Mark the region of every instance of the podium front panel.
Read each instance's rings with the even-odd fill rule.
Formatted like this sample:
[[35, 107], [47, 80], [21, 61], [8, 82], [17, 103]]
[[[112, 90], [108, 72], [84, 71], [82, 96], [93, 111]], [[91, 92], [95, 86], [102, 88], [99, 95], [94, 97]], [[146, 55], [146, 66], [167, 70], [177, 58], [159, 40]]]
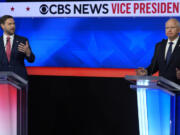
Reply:
[[[175, 135], [175, 110], [175, 102], [173, 102], [175, 97], [176, 96], [171, 96], [171, 95], [165, 92], [158, 89], [144, 88], [137, 88], [137, 95], [138, 109], [139, 125], [140, 135]], [[150, 84], [147, 83], [149, 83], [148, 81], [140, 80], [138, 82], [137, 80], [137, 85], [141, 86], [141, 85], [145, 86]]]
[[17, 135], [17, 88], [13, 87], [12, 85], [6, 84], [0, 84], [0, 134], [3, 135]]
[[7, 83], [0, 83], [0, 135], [27, 135], [27, 93], [26, 88], [22, 89], [18, 89], [21, 87], [18, 87], [18, 88], [6, 82]]

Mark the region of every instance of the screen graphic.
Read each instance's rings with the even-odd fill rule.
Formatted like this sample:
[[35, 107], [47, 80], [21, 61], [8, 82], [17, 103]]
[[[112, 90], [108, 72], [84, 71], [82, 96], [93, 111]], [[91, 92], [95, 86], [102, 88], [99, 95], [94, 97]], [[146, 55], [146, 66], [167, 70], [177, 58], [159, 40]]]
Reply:
[[[141, 9], [136, 12], [139, 12], [138, 17], [122, 17], [126, 14], [118, 14], [107, 17], [100, 16], [96, 17], [92, 15], [94, 17], [79, 15], [72, 17], [71, 15], [63, 17], [63, 14], [56, 14], [60, 12], [53, 12], [58, 8], [64, 5], [74, 6], [74, 3], [53, 3], [46, 3], [48, 9], [45, 10], [40, 8], [45, 3], [37, 3], [40, 5], [33, 8], [34, 3], [25, 3], [14, 3], [14, 6], [9, 3], [7, 5], [8, 9], [7, 13], [12, 13], [15, 19], [16, 25], [16, 34], [18, 35], [27, 37], [34, 53], [36, 57], [35, 63], [26, 63], [27, 66], [58, 67], [76, 67], [99, 68], [130, 68], [145, 67], [149, 65], [154, 51], [155, 45], [163, 39], [166, 39], [165, 32], [165, 23], [171, 16], [161, 17], [161, 14], [156, 13], [156, 17], [150, 16], [146, 13], [142, 12], [143, 15], [141, 17]], [[166, 14], [170, 15], [170, 10], [179, 13], [179, 2], [175, 1], [171, 2], [155, 1], [149, 4], [145, 1], [135, 3], [126, 1], [126, 5], [130, 4], [134, 10], [137, 4], [141, 4], [154, 7], [153, 4], [160, 5], [168, 5], [173, 7], [167, 10], [166, 9]], [[122, 1], [116, 1], [120, 3], [108, 2], [106, 8], [108, 7], [109, 14], [113, 3], [114, 5], [123, 4]], [[37, 11], [39, 17], [30, 17], [32, 12], [34, 15]], [[41, 11], [48, 11], [48, 14], [40, 14]], [[90, 6], [84, 2], [83, 4], [87, 7]], [[95, 1], [91, 5], [96, 6]], [[174, 13], [176, 19], [180, 19]], [[0, 30], [0, 34], [3, 35], [2, 30]], [[25, 13], [30, 16], [25, 17]], [[96, 4], [102, 4], [100, 1]], [[82, 6], [82, 3], [76, 3], [78, 4]], [[18, 6], [22, 6], [21, 10]], [[147, 10], [148, 13], [151, 10]], [[160, 10], [156, 10], [158, 13]], [[154, 11], [153, 7], [152, 11]]]
[[[26, 63], [27, 66], [37, 66], [60, 67], [84, 67], [107, 68], [136, 68], [140, 66], [146, 66], [150, 63], [154, 50], [155, 44], [160, 41], [164, 38], [166, 38], [164, 28], [165, 30], [165, 23], [168, 18], [15, 18], [16, 24], [16, 34], [19, 35], [24, 36], [28, 38], [32, 49], [36, 56], [36, 59], [34, 63]], [[1, 32], [2, 35], [2, 29]]]

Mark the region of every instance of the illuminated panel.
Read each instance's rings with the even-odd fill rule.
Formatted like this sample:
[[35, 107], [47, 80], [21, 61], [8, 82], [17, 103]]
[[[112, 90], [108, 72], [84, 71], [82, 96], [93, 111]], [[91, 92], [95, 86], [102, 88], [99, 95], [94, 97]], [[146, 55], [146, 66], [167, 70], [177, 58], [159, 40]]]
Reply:
[[[67, 68], [49, 67], [27, 67], [28, 74], [31, 75], [37, 75], [54, 76], [77, 76], [94, 77], [125, 77], [127, 75], [136, 75], [136, 73], [135, 69], [116, 69], [110, 68], [112, 69], [104, 68]], [[156, 76], [158, 76], [159, 73], [157, 73], [153, 75]]]
[[171, 100], [171, 96], [168, 94], [157, 89], [157, 90], [148, 89], [146, 93], [147, 95], [147, 104], [148, 110], [147, 108], [148, 114], [149, 135], [170, 135], [170, 118]]
[[[170, 131], [171, 131], [171, 135], [175, 135], [173, 134], [175, 133], [170, 130], [174, 130], [174, 127], [170, 127], [175, 125], [173, 124], [176, 124], [171, 122], [175, 122], [174, 119], [174, 102], [171, 103], [171, 95], [162, 91], [158, 89], [153, 89], [139, 88], [137, 89], [138, 107], [139, 125], [140, 135], [170, 135]], [[138, 85], [148, 86], [148, 81], [145, 81], [141, 80], [137, 82], [137, 86]], [[172, 108], [172, 113], [171, 111]], [[172, 103], [172, 107], [171, 105]]]
[[17, 89], [10, 85], [6, 84], [1, 84], [0, 87], [0, 135], [17, 135], [17, 91], [16, 91]]
[[[148, 125], [147, 110], [146, 95], [146, 89], [144, 88], [137, 88], [137, 96], [138, 100], [137, 98], [138, 106], [138, 111], [139, 125], [139, 129], [140, 135], [148, 135]], [[137, 85], [149, 86], [148, 85], [148, 81], [143, 80], [139, 80], [138, 82], [137, 80]]]
[[179, 108], [180, 104], [180, 96], [178, 93], [176, 103], [176, 127], [175, 125], [177, 135], [179, 135], [180, 133], [180, 125], [179, 127], [180, 123], [180, 106]]

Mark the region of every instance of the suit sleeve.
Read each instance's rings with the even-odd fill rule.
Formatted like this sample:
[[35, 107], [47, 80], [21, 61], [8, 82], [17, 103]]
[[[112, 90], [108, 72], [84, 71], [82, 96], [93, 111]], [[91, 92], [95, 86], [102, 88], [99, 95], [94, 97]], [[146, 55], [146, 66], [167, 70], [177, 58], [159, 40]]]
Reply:
[[[34, 62], [35, 58], [34, 52], [33, 54], [31, 47], [30, 48], [30, 43], [29, 46], [31, 53], [29, 57], [25, 56], [25, 57], [27, 60], [27, 61], [31, 63]], [[28, 41], [27, 39], [28, 43], [30, 42]]]
[[159, 48], [161, 44], [162, 43], [160, 43], [156, 44], [156, 45], [153, 57], [151, 61], [151, 63], [146, 69], [148, 73], [148, 75], [151, 75], [155, 73], [159, 70], [158, 61]]

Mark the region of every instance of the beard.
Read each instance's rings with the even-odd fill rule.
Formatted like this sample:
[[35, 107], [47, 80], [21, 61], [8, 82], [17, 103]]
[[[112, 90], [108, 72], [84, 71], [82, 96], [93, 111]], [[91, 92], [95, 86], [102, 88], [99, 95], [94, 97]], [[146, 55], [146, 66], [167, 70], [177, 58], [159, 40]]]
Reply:
[[15, 29], [11, 29], [13, 30], [6, 30], [5, 32], [9, 35], [13, 35], [15, 31]]

